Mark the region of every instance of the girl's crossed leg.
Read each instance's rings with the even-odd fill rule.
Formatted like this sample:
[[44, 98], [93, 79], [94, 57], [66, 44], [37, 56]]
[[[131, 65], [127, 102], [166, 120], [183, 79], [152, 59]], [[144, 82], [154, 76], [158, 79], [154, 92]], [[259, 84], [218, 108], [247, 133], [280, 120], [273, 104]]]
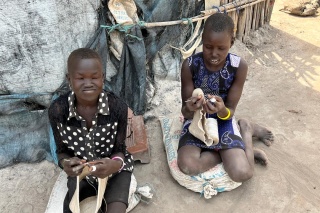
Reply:
[[212, 168], [218, 164], [221, 163], [221, 159], [219, 153], [215, 151], [202, 151], [202, 149], [196, 146], [192, 145], [183, 145], [178, 151], [178, 158], [177, 162], [179, 167], [182, 172], [188, 175], [196, 175]]
[[244, 182], [252, 177], [254, 169], [254, 159], [265, 165], [267, 164], [267, 156], [263, 151], [252, 147], [252, 136], [258, 137], [261, 140], [268, 146], [273, 142], [273, 136], [272, 132], [265, 128], [243, 119], [238, 122], [239, 124], [240, 132], [246, 148], [245, 150], [238, 148], [220, 150], [219, 152], [212, 150], [206, 150], [204, 151], [199, 147], [192, 145], [183, 145], [178, 151], [178, 166], [183, 173], [190, 175], [196, 175], [206, 171], [222, 162], [224, 163], [224, 167], [231, 179], [237, 182]]

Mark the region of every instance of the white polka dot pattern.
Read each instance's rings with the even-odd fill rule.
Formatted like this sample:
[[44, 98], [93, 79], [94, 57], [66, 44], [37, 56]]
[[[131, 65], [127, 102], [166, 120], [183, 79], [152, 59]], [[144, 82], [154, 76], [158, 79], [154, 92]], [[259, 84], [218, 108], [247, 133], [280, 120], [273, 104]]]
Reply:
[[[92, 127], [88, 130], [85, 125], [85, 120], [77, 113], [76, 108], [74, 104], [75, 97], [73, 92], [68, 96], [69, 108], [69, 114], [67, 119], [68, 121], [73, 117], [80, 121], [81, 121], [82, 127], [68, 126], [61, 123], [57, 123], [57, 128], [61, 137], [62, 143], [66, 145], [68, 149], [74, 153], [76, 157], [77, 156], [85, 160], [90, 161], [105, 157], [110, 157], [114, 149], [117, 136], [118, 122], [114, 122], [103, 125], [99, 125], [98, 118], [99, 114], [105, 115], [109, 115], [108, 96], [103, 92], [100, 94], [98, 106], [98, 112], [92, 121]], [[133, 160], [131, 155], [126, 151], [124, 160], [125, 164], [123, 170], [132, 171], [133, 169]]]
[[[88, 133], [85, 131], [80, 131], [84, 128], [76, 128], [78, 127], [60, 125], [60, 129], [59, 129], [63, 144], [67, 144], [67, 145], [70, 150], [74, 151], [75, 155], [88, 161], [93, 160], [99, 158], [106, 157], [111, 155], [113, 150], [117, 132], [117, 126], [114, 122], [113, 124], [109, 124], [101, 126], [98, 126], [90, 132]], [[124, 170], [131, 171], [133, 170], [133, 160], [131, 155], [127, 154], [124, 160], [125, 164]]]

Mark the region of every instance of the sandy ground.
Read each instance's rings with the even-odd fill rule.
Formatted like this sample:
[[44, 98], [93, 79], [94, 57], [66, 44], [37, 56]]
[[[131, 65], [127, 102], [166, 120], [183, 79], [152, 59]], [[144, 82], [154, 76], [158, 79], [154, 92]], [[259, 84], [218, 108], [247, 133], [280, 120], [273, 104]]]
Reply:
[[[248, 49], [243, 45], [238, 43], [233, 50], [249, 62], [250, 70], [245, 87], [244, 93], [238, 107], [236, 117], [250, 118], [254, 121], [269, 127], [274, 133], [276, 137], [275, 143], [270, 147], [256, 141], [255, 146], [265, 150], [270, 162], [266, 168], [256, 164], [254, 177], [233, 191], [222, 193], [210, 200], [206, 200], [199, 195], [182, 187], [171, 177], [166, 160], [159, 121], [155, 118], [160, 115], [169, 116], [180, 112], [180, 81], [162, 81], [158, 88], [159, 93], [153, 101], [152, 109], [145, 115], [148, 134], [151, 150], [152, 160], [150, 164], [144, 165], [137, 163], [135, 173], [139, 184], [148, 183], [152, 184], [156, 191], [156, 195], [150, 204], [141, 203], [131, 212], [136, 213], [143, 213], [212, 212], [320, 212], [320, 149], [318, 139], [320, 132], [319, 110], [320, 109], [320, 16], [302, 18], [286, 14], [279, 11], [282, 1], [276, 1], [270, 28], [265, 36], [265, 41], [260, 45]], [[0, 170], [0, 213], [7, 213], [18, 212], [37, 213], [44, 212], [53, 186], [60, 170], [51, 163], [45, 161], [37, 164], [20, 164]]]

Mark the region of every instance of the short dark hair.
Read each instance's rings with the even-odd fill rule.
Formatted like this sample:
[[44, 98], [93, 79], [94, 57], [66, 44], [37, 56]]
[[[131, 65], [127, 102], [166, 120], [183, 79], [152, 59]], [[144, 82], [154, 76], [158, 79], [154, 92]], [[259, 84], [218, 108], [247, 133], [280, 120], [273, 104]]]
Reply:
[[70, 71], [71, 67], [72, 64], [74, 60], [89, 59], [98, 59], [101, 64], [102, 62], [101, 58], [97, 52], [91, 49], [87, 48], [80, 48], [78, 49], [77, 49], [72, 52], [71, 53], [68, 58], [67, 63], [68, 72]]
[[207, 19], [204, 26], [204, 32], [209, 30], [215, 32], [221, 32], [226, 31], [230, 33], [231, 38], [235, 37], [234, 36], [234, 23], [231, 17], [224, 13], [216, 13], [208, 17]]

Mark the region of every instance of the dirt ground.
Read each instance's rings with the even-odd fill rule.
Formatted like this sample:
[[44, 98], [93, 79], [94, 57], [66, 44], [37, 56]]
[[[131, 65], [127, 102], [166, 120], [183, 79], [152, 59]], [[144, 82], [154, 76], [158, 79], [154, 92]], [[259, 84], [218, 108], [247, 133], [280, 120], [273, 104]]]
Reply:
[[[233, 191], [221, 193], [207, 201], [199, 195], [180, 186], [170, 175], [162, 140], [160, 124], [156, 117], [160, 115], [169, 116], [180, 112], [180, 81], [169, 81], [161, 80], [161, 85], [158, 85], [158, 93], [153, 102], [152, 109], [145, 115], [152, 160], [150, 164], [137, 164], [134, 172], [139, 184], [149, 183], [156, 189], [156, 194], [150, 204], [141, 203], [131, 212], [136, 213], [158, 213], [166, 212], [170, 213], [217, 212], [320, 212], [320, 148], [318, 140], [320, 133], [320, 123], [319, 119], [320, 103], [320, 16], [310, 17], [297, 17], [279, 11], [282, 6], [282, 1], [276, 1], [268, 31], [263, 31], [265, 40], [258, 46], [254, 46], [248, 49], [237, 41], [234, 51], [248, 61], [250, 72], [248, 76], [243, 95], [237, 109], [236, 116], [250, 119], [271, 129], [276, 137], [274, 144], [268, 148], [263, 143], [255, 142], [255, 146], [264, 150], [269, 158], [269, 164], [266, 168], [256, 164], [254, 177]], [[19, 164], [0, 170], [0, 212], [5, 213], [19, 212], [32, 213], [39, 213], [44, 212], [53, 186], [60, 170], [51, 163], [46, 161], [36, 164]]]

